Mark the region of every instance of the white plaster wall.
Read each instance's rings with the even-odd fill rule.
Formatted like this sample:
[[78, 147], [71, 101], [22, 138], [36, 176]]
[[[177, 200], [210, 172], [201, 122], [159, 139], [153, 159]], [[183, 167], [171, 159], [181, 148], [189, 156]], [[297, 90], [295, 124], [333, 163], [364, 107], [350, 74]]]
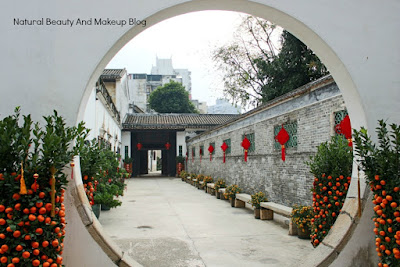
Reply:
[[129, 104], [129, 92], [128, 77], [125, 73], [121, 79], [117, 82], [116, 87], [116, 102], [115, 104], [117, 109], [120, 113], [121, 121], [122, 124], [123, 122], [125, 117], [128, 112]]
[[[121, 48], [133, 37], [145, 29], [140, 26], [133, 27], [103, 26], [13, 26], [13, 18], [30, 19], [46, 18], [65, 19], [88, 18], [92, 17], [124, 19], [132, 18], [147, 19], [147, 27], [173, 16], [193, 11], [217, 9], [241, 11], [268, 19], [284, 27], [310, 46], [327, 66], [341, 89], [354, 127], [359, 128], [362, 124], [370, 129], [375, 129], [377, 119], [385, 118], [390, 122], [400, 122], [400, 74], [400, 35], [396, 34], [400, 29], [400, 2], [396, 0], [388, 0], [384, 2], [369, 0], [340, 1], [314, 0], [305, 1], [285, 0], [278, 1], [270, 0], [247, 1], [243, 0], [151, 0], [147, 1], [129, 0], [116, 0], [112, 2], [102, 0], [40, 1], [23, 0], [3, 2], [0, 11], [0, 26], [2, 62], [0, 66], [0, 77], [3, 82], [0, 91], [0, 113], [2, 117], [10, 114], [16, 106], [22, 106], [23, 113], [31, 113], [35, 121], [57, 109], [65, 117], [68, 124], [75, 124], [84, 118], [84, 113], [93, 85], [106, 65], [117, 52]], [[71, 246], [66, 246], [64, 255], [67, 266], [78, 266], [70, 263], [79, 256], [80, 266], [91, 266], [94, 258], [101, 259], [102, 251], [95, 244], [82, 227], [77, 227], [66, 233], [69, 238], [73, 235], [75, 244], [85, 244], [84, 251], [79, 253]], [[73, 224], [78, 223], [80, 219], [73, 211], [69, 219]], [[102, 266], [111, 266], [105, 262]]]
[[98, 128], [100, 127], [96, 127], [96, 101], [96, 91], [94, 87], [92, 90], [86, 106], [84, 114], [84, 118], [85, 126], [90, 129], [91, 129], [89, 133], [88, 138], [90, 140], [97, 138], [98, 134]]
[[[96, 100], [96, 132], [98, 132], [100, 136], [101, 136], [110, 142], [112, 146], [111, 149], [116, 151], [118, 146], [121, 141], [121, 130], [119, 124], [114, 119], [107, 108], [104, 104], [100, 99], [101, 96], [98, 96], [98, 100]], [[101, 134], [100, 128], [101, 129], [102, 128], [107, 132], [109, 132], [112, 136], [109, 140], [109, 138], [107, 134]], [[117, 141], [115, 141], [115, 135], [117, 135]]]
[[128, 153], [129, 157], [132, 157], [131, 152], [131, 133], [129, 132], [124, 131], [120, 134], [122, 134], [122, 139], [121, 137], [122, 142], [121, 153], [122, 159], [125, 159], [125, 146], [128, 146]]
[[185, 140], [186, 132], [182, 131], [184, 132], [177, 132], [176, 139], [176, 156], [179, 156], [179, 146], [182, 146], [182, 156], [185, 157], [186, 153], [186, 142]]

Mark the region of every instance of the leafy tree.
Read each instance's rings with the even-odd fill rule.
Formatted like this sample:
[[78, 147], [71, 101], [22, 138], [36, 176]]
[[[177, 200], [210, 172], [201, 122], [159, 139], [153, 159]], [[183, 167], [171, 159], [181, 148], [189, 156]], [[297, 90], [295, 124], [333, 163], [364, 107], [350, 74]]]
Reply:
[[179, 83], [171, 80], [171, 81], [163, 86], [158, 88], [150, 94], [149, 99], [149, 103], [151, 108], [160, 113], [198, 113], [194, 106], [189, 99], [188, 93], [183, 86]]
[[213, 53], [213, 59], [216, 63], [217, 68], [223, 72], [224, 92], [225, 96], [235, 102], [240, 102], [244, 106], [256, 106], [264, 102], [268, 101], [325, 75], [328, 73], [325, 67], [314, 53], [304, 44], [288, 32], [284, 30], [280, 38], [281, 49], [274, 42], [281, 29], [273, 24], [262, 19], [250, 16], [246, 16], [243, 20], [240, 26], [233, 42], [218, 48]]

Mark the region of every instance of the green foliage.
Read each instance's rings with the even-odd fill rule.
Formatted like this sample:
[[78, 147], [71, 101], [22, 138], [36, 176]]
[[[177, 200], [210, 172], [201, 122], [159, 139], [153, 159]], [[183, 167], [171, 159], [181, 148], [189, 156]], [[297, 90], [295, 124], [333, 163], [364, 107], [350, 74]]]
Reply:
[[377, 145], [373, 143], [366, 129], [362, 128], [358, 131], [354, 130], [354, 137], [356, 146], [355, 150], [359, 158], [359, 162], [374, 195], [373, 203], [375, 203], [373, 220], [375, 223], [375, 227], [374, 231], [376, 236], [377, 250], [381, 264], [386, 264], [389, 266], [400, 266], [400, 242], [400, 207], [399, 209], [400, 198], [400, 126], [392, 123], [389, 130], [387, 125], [383, 120], [379, 120], [379, 125], [376, 129], [378, 140]]
[[352, 149], [348, 145], [348, 141], [341, 135], [331, 137], [331, 141], [323, 143], [318, 147], [318, 151], [316, 155], [310, 158], [310, 162], [305, 163], [310, 166], [310, 171], [314, 174], [313, 195], [313, 207], [314, 217], [312, 220], [312, 230], [311, 241], [314, 247], [318, 246], [330, 230], [339, 214], [344, 203], [351, 180], [352, 164]]
[[302, 232], [304, 232], [308, 229], [309, 230], [311, 230], [311, 220], [313, 219], [314, 215], [313, 210], [311, 206], [295, 205], [293, 208], [291, 215], [292, 220], [298, 227]]
[[96, 204], [100, 204], [105, 205], [111, 208], [113, 208], [121, 205], [123, 203], [122, 202], [114, 198], [117, 194], [118, 194], [119, 190], [118, 186], [114, 185], [106, 184], [99, 184], [96, 193], [94, 197], [94, 201]]
[[89, 177], [96, 177], [100, 171], [101, 153], [100, 154], [101, 149], [96, 139], [91, 140], [93, 141], [86, 141], [82, 148], [80, 152], [80, 157], [81, 171], [82, 175], [86, 175]]
[[226, 188], [224, 195], [224, 197], [231, 200], [236, 198], [236, 194], [241, 193], [242, 191], [242, 189], [236, 184], [234, 184], [227, 187]]
[[351, 176], [352, 168], [352, 161], [353, 157], [352, 150], [350, 146], [348, 146], [348, 141], [341, 135], [331, 137], [331, 142], [325, 142], [321, 144], [318, 148], [317, 155], [310, 157], [310, 161], [305, 163], [310, 167], [311, 173], [316, 177], [321, 177], [322, 174], [331, 175], [329, 176], [337, 177], [340, 175], [346, 176]]
[[133, 159], [129, 157], [128, 157], [124, 159], [124, 163], [126, 164], [130, 164], [133, 163]]
[[265, 202], [268, 201], [267, 198], [263, 192], [259, 192], [251, 195], [251, 199], [250, 203], [253, 204], [251, 205], [257, 209], [258, 209], [262, 208], [260, 206], [261, 202]]
[[176, 163], [180, 163], [184, 164], [185, 160], [186, 159], [182, 156], [177, 156], [176, 159]]
[[[21, 123], [20, 108], [15, 108], [15, 114], [0, 120], [0, 203], [2, 207], [0, 211], [0, 233], [4, 234], [0, 241], [0, 246], [7, 245], [9, 249], [1, 254], [9, 260], [15, 257], [20, 258], [20, 266], [32, 266], [32, 260], [46, 256], [54, 261], [61, 254], [64, 235], [60, 230], [65, 228], [65, 214], [63, 201], [64, 189], [68, 183], [67, 178], [63, 171], [65, 167], [79, 151], [80, 147], [88, 132], [81, 122], [77, 127], [66, 126], [64, 119], [54, 111], [53, 115], [44, 117], [45, 127], [41, 128], [39, 123], [33, 123], [30, 115], [24, 116]], [[38, 255], [33, 255], [32, 241], [42, 244], [43, 241], [58, 242], [59, 246], [50, 246], [41, 248]], [[56, 168], [55, 179], [55, 200], [54, 207], [51, 203], [50, 167]], [[21, 245], [24, 250], [32, 254], [28, 260], [20, 256], [22, 252], [14, 250], [17, 245]], [[51, 222], [39, 221], [39, 216], [50, 219], [52, 206], [55, 208], [55, 215], [51, 217]], [[22, 190], [22, 176], [27, 189], [26, 195]], [[34, 185], [34, 175], [38, 175], [36, 187]], [[11, 212], [5, 212], [3, 208], [11, 208]], [[38, 227], [42, 229], [42, 233], [37, 232]], [[30, 214], [22, 211], [25, 210], [31, 210]], [[20, 222], [29, 222], [21, 225]], [[72, 146], [74, 141], [77, 146]], [[7, 232], [8, 227], [12, 230]]]
[[216, 49], [213, 53], [213, 59], [216, 63], [217, 68], [222, 72], [224, 85], [224, 94], [234, 102], [240, 102], [244, 106], [255, 106], [275, 98], [299, 87], [309, 82], [328, 74], [326, 68], [309, 48], [295, 37], [285, 30], [281, 36], [281, 49], [279, 50], [273, 41], [279, 33], [280, 28], [269, 22], [259, 18], [251, 16], [247, 16], [243, 20], [240, 26], [233, 42], [222, 46]]
[[215, 182], [215, 183], [214, 187], [217, 192], [219, 192], [217, 191], [221, 188], [225, 188], [226, 187], [226, 183], [224, 179], [220, 178]]
[[193, 104], [190, 102], [188, 93], [180, 83], [171, 81], [163, 86], [158, 88], [150, 94], [149, 99], [149, 103], [151, 108], [160, 113], [198, 113]]

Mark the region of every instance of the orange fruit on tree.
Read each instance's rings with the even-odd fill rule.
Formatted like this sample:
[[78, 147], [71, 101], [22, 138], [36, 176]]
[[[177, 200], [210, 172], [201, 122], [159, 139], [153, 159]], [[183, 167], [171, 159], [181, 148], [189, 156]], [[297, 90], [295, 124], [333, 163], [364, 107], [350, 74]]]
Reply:
[[40, 254], [40, 250], [39, 249], [35, 249], [31, 252], [35, 255], [38, 256]]
[[45, 267], [50, 267], [50, 263], [48, 262], [44, 262], [42, 266]]
[[43, 215], [38, 215], [37, 218], [39, 222], [43, 222], [45, 219]]
[[13, 210], [13, 208], [9, 207], [5, 209], [6, 214], [7, 213], [11, 213]]
[[26, 259], [28, 259], [30, 257], [30, 253], [28, 251], [24, 251], [22, 254], [22, 257]]
[[57, 263], [53, 263], [49, 266], [52, 267], [58, 267]]
[[52, 245], [53, 247], [57, 247], [59, 245], [59, 241], [56, 239], [52, 241]]
[[46, 202], [45, 207], [47, 211], [51, 211], [52, 207], [52, 204], [51, 203], [47, 203]]
[[36, 213], [37, 209], [36, 207], [31, 207], [30, 209], [30, 213]]
[[393, 202], [389, 205], [393, 208], [395, 208], [399, 205], [395, 202]]
[[21, 232], [19, 230], [15, 230], [17, 231], [14, 231], [13, 235], [16, 239], [17, 238], [21, 236]]
[[46, 213], [47, 213], [47, 212], [46, 208], [42, 207], [39, 209], [39, 214], [43, 214], [42, 215]]
[[5, 239], [6, 237], [4, 233], [0, 233], [0, 239]]
[[39, 247], [39, 243], [36, 241], [35, 241], [31, 243], [31, 246], [34, 248], [38, 248]]
[[42, 247], [44, 247], [44, 248], [48, 246], [49, 244], [49, 242], [47, 241], [43, 241], [42, 243]]
[[12, 263], [19, 263], [20, 261], [21, 260], [17, 257], [15, 257], [12, 259]]
[[19, 200], [20, 198], [20, 194], [16, 193], [14, 193], [12, 197], [14, 200]]
[[17, 203], [16, 205], [15, 203], [14, 209], [18, 211], [19, 211], [21, 207], [21, 203]]
[[45, 193], [44, 192], [40, 192], [39, 194], [39, 198], [41, 198], [41, 199], [45, 197]]
[[0, 262], [3, 263], [7, 263], [8, 262], [8, 258], [4, 256], [0, 258]]
[[2, 218], [0, 218], [0, 225], [5, 225], [6, 224], [6, 220]]
[[36, 233], [40, 235], [43, 234], [43, 229], [41, 228], [37, 228], [35, 231]]
[[23, 246], [21, 245], [17, 245], [15, 249], [17, 250], [15, 251], [22, 251], [23, 250]]
[[37, 208], [41, 208], [43, 206], [43, 202], [39, 201], [41, 202], [36, 202], [36, 206]]
[[28, 208], [25, 208], [23, 211], [24, 214], [29, 214], [30, 212]]
[[0, 205], [0, 212], [3, 212], [5, 210], [5, 206], [4, 205]]
[[35, 267], [40, 265], [40, 261], [36, 259], [32, 261], [32, 265], [35, 266]]
[[31, 221], [35, 221], [36, 220], [36, 216], [32, 214], [31, 213], [28, 217], [29, 220]]
[[31, 239], [30, 235], [25, 235], [24, 239], [26, 240], [30, 240]]

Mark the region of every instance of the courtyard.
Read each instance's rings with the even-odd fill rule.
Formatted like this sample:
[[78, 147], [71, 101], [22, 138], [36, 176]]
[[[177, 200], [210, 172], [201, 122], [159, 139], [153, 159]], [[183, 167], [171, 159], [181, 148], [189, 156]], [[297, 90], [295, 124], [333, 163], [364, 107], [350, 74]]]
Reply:
[[125, 251], [133, 258], [144, 266], [294, 266], [314, 249], [308, 240], [301, 240], [297, 236], [288, 236], [288, 227], [284, 225], [283, 217], [276, 216], [275, 221], [267, 221], [255, 220], [252, 209], [232, 208], [228, 201], [219, 199], [182, 181], [178, 178], [155, 176], [127, 179], [127, 188], [124, 194], [121, 207], [101, 212], [99, 220], [107, 234]]

